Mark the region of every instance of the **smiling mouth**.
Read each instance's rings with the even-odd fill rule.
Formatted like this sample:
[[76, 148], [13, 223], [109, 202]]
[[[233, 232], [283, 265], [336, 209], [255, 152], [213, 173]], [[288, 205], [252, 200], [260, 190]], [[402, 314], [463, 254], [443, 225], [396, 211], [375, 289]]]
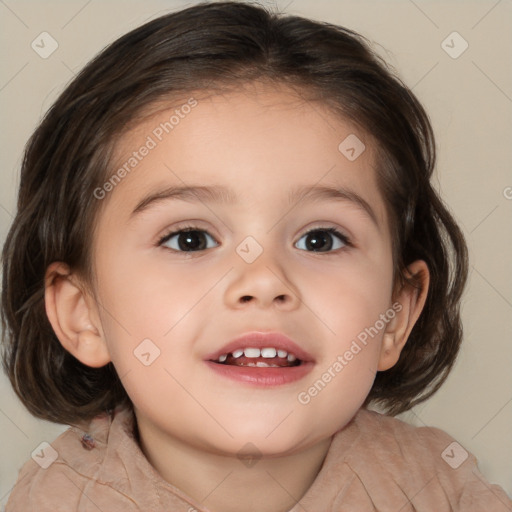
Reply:
[[230, 366], [268, 368], [283, 368], [300, 366], [303, 362], [293, 354], [288, 352], [270, 347], [261, 349], [248, 347], [250, 348], [235, 350], [234, 352], [220, 355], [218, 359], [210, 361], [218, 364]]

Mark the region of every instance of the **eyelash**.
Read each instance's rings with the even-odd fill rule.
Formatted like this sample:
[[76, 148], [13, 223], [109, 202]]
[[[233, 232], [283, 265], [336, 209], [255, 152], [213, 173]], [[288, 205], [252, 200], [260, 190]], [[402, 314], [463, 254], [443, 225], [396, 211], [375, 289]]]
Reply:
[[[350, 238], [333, 227], [315, 227], [303, 233], [300, 238], [301, 238], [310, 233], [320, 231], [329, 233], [339, 238], [345, 247], [340, 248], [333, 251], [328, 251], [324, 252], [320, 251], [304, 251], [306, 252], [310, 252], [318, 254], [331, 254], [346, 250], [348, 248], [353, 246]], [[185, 232], [194, 231], [207, 233], [210, 237], [216, 241], [214, 237], [209, 232], [194, 225], [184, 225], [166, 234], [159, 239], [156, 245], [159, 247], [168, 241], [174, 236]], [[166, 247], [163, 248], [175, 253], [181, 253], [188, 254], [196, 252], [201, 252], [204, 250], [194, 251], [179, 251]]]

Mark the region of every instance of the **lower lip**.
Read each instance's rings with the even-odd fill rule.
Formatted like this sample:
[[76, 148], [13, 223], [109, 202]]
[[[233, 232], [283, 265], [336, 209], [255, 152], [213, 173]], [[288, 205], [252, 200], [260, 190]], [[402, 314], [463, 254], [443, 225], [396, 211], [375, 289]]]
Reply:
[[278, 368], [274, 367], [267, 368], [229, 365], [220, 364], [209, 361], [204, 361], [212, 370], [225, 377], [237, 381], [260, 387], [275, 387], [287, 384], [304, 378], [313, 368], [313, 363], [309, 362], [303, 363], [299, 366]]

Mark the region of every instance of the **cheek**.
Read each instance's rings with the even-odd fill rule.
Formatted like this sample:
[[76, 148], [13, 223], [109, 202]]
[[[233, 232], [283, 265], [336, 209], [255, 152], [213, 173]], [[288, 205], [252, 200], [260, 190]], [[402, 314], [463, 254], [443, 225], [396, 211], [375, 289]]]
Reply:
[[322, 265], [317, 262], [291, 269], [299, 278], [295, 279], [304, 296], [302, 298], [313, 316], [312, 320], [323, 329], [319, 334], [341, 347], [367, 327], [373, 325], [390, 306], [392, 286], [392, 262], [387, 253], [375, 251], [375, 255], [362, 257], [355, 253], [342, 257], [338, 260], [331, 260]]
[[102, 269], [111, 269], [108, 273], [104, 271], [99, 277], [100, 291], [108, 323], [113, 321], [118, 325], [114, 328], [123, 330], [133, 338], [142, 339], [146, 337], [161, 339], [169, 335], [179, 323], [189, 315], [217, 281], [224, 271], [217, 269], [211, 269], [207, 272], [196, 272], [194, 267], [189, 263], [179, 264], [167, 262], [163, 254], [151, 259], [145, 254], [123, 257], [121, 249], [110, 262], [105, 258]]
[[[219, 301], [219, 296], [211, 291], [225, 271], [217, 268], [203, 271], [186, 272], [183, 266], [168, 264], [164, 258], [157, 258], [148, 264], [147, 257], [123, 257], [123, 251], [119, 249], [110, 263], [104, 255], [101, 269], [112, 269], [98, 274], [100, 286], [98, 291], [101, 304], [101, 321], [111, 357], [118, 374], [129, 376], [121, 381], [134, 402], [138, 393], [151, 390], [172, 388], [175, 383], [165, 370], [171, 371], [181, 383], [187, 369], [176, 361], [190, 361], [194, 348], [192, 342], [201, 326], [200, 320], [212, 315], [212, 300]], [[143, 400], [151, 400], [146, 394]]]
[[298, 403], [309, 404], [316, 408], [338, 410], [342, 416], [344, 411], [359, 407], [369, 393], [375, 377], [382, 340], [387, 324], [394, 315], [391, 305], [392, 273], [391, 259], [381, 254], [381, 264], [376, 261], [379, 255], [377, 253], [375, 259], [347, 258], [338, 265], [323, 269], [319, 274], [318, 267], [302, 273], [303, 289], [307, 291], [306, 303], [314, 315], [314, 325], [319, 326], [318, 343], [322, 342], [325, 348], [311, 387], [304, 390], [303, 400]]

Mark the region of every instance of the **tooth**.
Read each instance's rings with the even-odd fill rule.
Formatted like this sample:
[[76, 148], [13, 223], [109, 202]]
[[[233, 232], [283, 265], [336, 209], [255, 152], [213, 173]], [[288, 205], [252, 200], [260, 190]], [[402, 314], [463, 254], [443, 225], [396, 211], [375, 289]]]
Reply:
[[255, 358], [260, 357], [260, 349], [256, 348], [246, 348], [244, 351], [245, 358], [246, 357], [251, 358]]
[[270, 365], [264, 362], [256, 362], [256, 367], [270, 367]]
[[278, 357], [283, 358], [285, 358], [287, 355], [288, 354], [287, 351], [283, 350], [277, 350], [277, 353]]
[[288, 354], [287, 359], [290, 362], [292, 362], [296, 360], [296, 357], [292, 354]]
[[222, 362], [226, 361], [227, 357], [227, 354], [222, 354], [224, 355], [220, 355], [218, 359], [220, 361], [218, 362]]
[[244, 354], [244, 350], [240, 349], [239, 349], [232, 352], [232, 356], [235, 358], [239, 358], [240, 357]]
[[274, 348], [265, 348], [261, 349], [261, 356], [264, 358], [274, 358], [276, 355], [276, 349]]

